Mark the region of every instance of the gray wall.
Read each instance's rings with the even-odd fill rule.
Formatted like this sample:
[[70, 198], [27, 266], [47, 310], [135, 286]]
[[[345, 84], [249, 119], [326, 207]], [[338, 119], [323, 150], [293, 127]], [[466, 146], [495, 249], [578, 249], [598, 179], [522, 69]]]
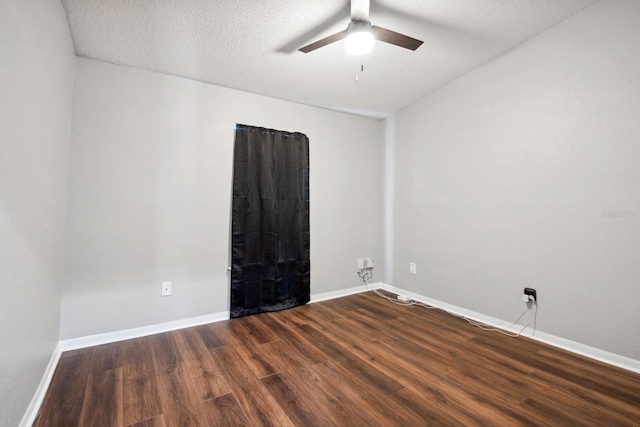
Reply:
[[[84, 59], [77, 59], [70, 164], [66, 272], [63, 295], [61, 337], [65, 339], [132, 328], [229, 310], [228, 261], [234, 125], [240, 123], [305, 133], [310, 139], [311, 245], [312, 295], [360, 285], [355, 270], [356, 257], [378, 257], [378, 155], [380, 123], [376, 120], [304, 106], [170, 76], [111, 65]], [[162, 298], [160, 293], [161, 281], [173, 281], [173, 296]]]
[[[395, 180], [393, 285], [497, 318], [507, 318], [519, 304], [523, 286], [532, 286], [539, 291], [538, 330], [639, 360], [640, 294], [640, 86], [640, 2], [632, 0], [600, 2], [396, 114], [395, 131], [389, 143], [395, 143], [395, 175], [385, 178]], [[417, 262], [418, 275], [409, 275], [408, 262]]]
[[0, 423], [3, 427], [18, 425], [38, 386], [59, 339], [60, 291], [63, 265], [68, 146], [70, 125], [74, 62], [73, 49], [62, 5], [58, 1], [0, 1], [0, 267]]

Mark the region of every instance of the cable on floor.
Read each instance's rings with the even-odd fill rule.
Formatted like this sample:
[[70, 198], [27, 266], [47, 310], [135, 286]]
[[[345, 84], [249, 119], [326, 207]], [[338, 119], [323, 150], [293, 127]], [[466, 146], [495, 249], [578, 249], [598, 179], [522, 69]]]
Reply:
[[[436, 309], [444, 312], [452, 316], [463, 319], [471, 325], [479, 328], [484, 331], [497, 332], [507, 336], [515, 338], [521, 336], [524, 331], [531, 323], [534, 318], [534, 306], [537, 315], [537, 301], [532, 301], [531, 306], [527, 306], [523, 312], [510, 324], [506, 326], [502, 325], [504, 321], [494, 325], [482, 323], [464, 316], [439, 307], [429, 305], [425, 303], [418, 301], [412, 299], [408, 301], [401, 301], [390, 297], [380, 292], [376, 289], [370, 289], [368, 281], [372, 278], [373, 274], [371, 269], [364, 269], [368, 271], [358, 271], [358, 275], [365, 284], [367, 291], [372, 291], [378, 296], [394, 304], [404, 306], [419, 306], [428, 309]], [[515, 325], [525, 314], [529, 311], [529, 318], [527, 323], [516, 333], [509, 332], [505, 330]], [[520, 311], [519, 309], [516, 313]]]

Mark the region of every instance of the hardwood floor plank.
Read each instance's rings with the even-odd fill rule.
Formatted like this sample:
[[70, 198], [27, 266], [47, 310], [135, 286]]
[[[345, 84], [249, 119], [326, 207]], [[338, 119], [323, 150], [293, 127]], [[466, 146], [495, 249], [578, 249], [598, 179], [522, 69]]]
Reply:
[[382, 372], [371, 368], [370, 365], [360, 363], [355, 357], [342, 347], [322, 333], [309, 325], [304, 325], [294, 329], [294, 331], [300, 331], [302, 337], [309, 343], [314, 346], [327, 355], [332, 362], [341, 365], [350, 370], [357, 373], [360, 377], [367, 381], [370, 386], [383, 390], [387, 394], [391, 394], [403, 387], [396, 381]]
[[267, 356], [264, 351], [261, 350], [262, 345], [256, 345], [250, 342], [246, 342], [245, 344], [240, 346], [236, 345], [234, 347], [239, 355], [257, 378], [261, 378], [272, 374], [278, 372], [278, 367], [273, 365], [271, 361]]
[[[480, 388], [485, 387], [492, 392], [498, 385], [502, 391], [510, 391], [503, 400], [518, 404], [524, 397], [529, 388], [529, 384], [525, 379], [527, 375], [533, 371], [531, 367], [518, 361], [479, 347], [469, 342], [468, 337], [449, 338], [455, 334], [442, 334], [431, 324], [424, 325], [419, 323], [414, 319], [408, 320], [403, 316], [388, 322], [393, 326], [404, 331], [403, 337], [420, 346], [426, 345], [430, 348], [438, 348], [449, 349], [445, 352], [452, 358], [450, 364], [441, 369], [454, 374], [459, 373], [463, 375], [465, 379], [475, 382]], [[455, 319], [460, 322], [463, 320]]]
[[230, 385], [237, 400], [250, 422], [256, 426], [290, 426], [294, 425], [266, 388], [262, 385], [232, 346], [225, 346], [210, 350], [218, 366], [223, 367], [222, 371], [227, 381]]
[[80, 420], [82, 409], [86, 396], [86, 391], [90, 373], [93, 351], [83, 351], [62, 357], [55, 372], [49, 389], [35, 425], [40, 426], [50, 426], [77, 425]]
[[94, 347], [94, 356], [92, 362], [91, 374], [96, 375], [102, 372], [107, 371], [114, 370], [122, 367], [122, 362], [125, 345], [123, 341], [106, 344]]
[[258, 345], [278, 340], [279, 338], [276, 331], [272, 329], [266, 324], [264, 319], [270, 319], [264, 313], [243, 317], [245, 328], [247, 332], [246, 338], [252, 341], [253, 344]]
[[[525, 378], [527, 381], [535, 385], [536, 396], [541, 393], [550, 396], [554, 396], [561, 400], [567, 396], [571, 398], [576, 398], [594, 408], [605, 413], [611, 413], [615, 416], [619, 415], [629, 420], [637, 419], [640, 425], [640, 415], [637, 410], [640, 406], [640, 397], [638, 397], [638, 401], [634, 403], [629, 403], [626, 399], [612, 398], [613, 395], [601, 392], [593, 388], [587, 388], [555, 376], [549, 373], [536, 370]], [[555, 387], [552, 392], [548, 392], [548, 384], [557, 384], [561, 387]]]
[[[412, 323], [397, 324], [399, 330], [403, 330], [403, 337], [408, 338], [416, 347], [411, 351], [411, 344], [395, 340], [390, 342], [393, 346], [385, 349], [386, 352], [393, 354], [402, 359], [409, 355], [407, 360], [412, 366], [426, 370], [434, 368], [439, 372], [446, 373], [448, 377], [442, 377], [444, 382], [438, 382], [438, 389], [442, 396], [447, 395], [448, 404], [458, 407], [457, 411], [462, 412], [466, 402], [474, 402], [470, 406], [474, 407], [473, 414], [489, 413], [492, 418], [498, 417], [500, 413], [507, 417], [504, 421], [526, 426], [530, 422], [518, 412], [512, 409], [512, 405], [519, 405], [533, 388], [525, 379], [532, 369], [515, 360], [511, 360], [500, 355], [471, 346], [468, 337], [452, 342], [448, 340], [438, 341], [437, 337], [431, 341], [432, 329], [416, 328], [415, 319]], [[423, 346], [425, 341], [430, 341], [430, 346], [456, 349], [456, 352], [448, 351], [449, 355], [456, 356], [448, 364], [446, 360], [437, 360], [427, 354], [420, 355], [418, 349]], [[463, 390], [455, 391], [446, 384], [451, 382], [449, 376], [457, 378]], [[511, 370], [514, 376], [504, 376], [505, 372], [509, 372], [510, 364], [515, 364], [519, 369]], [[377, 336], [387, 337], [385, 330], [378, 330]], [[429, 360], [429, 365], [421, 365], [422, 360]], [[467, 357], [468, 350], [472, 350], [473, 356]], [[346, 320], [342, 324], [344, 328], [350, 322]], [[437, 378], [434, 371], [431, 383]], [[388, 322], [392, 325], [401, 318]], [[420, 336], [414, 333], [416, 329], [421, 332]], [[416, 360], [410, 360], [415, 355], [420, 357]], [[399, 366], [402, 362], [396, 361], [394, 366]], [[500, 362], [489, 368], [492, 362]], [[401, 353], [395, 353], [397, 348], [401, 349]], [[486, 375], [488, 371], [496, 375]], [[361, 321], [369, 317], [362, 316]], [[403, 375], [401, 370], [397, 375]], [[386, 369], [393, 369], [393, 366]]]
[[[254, 316], [256, 321], [258, 321], [262, 324], [267, 328], [272, 336], [273, 337], [264, 343], [271, 342], [282, 339], [282, 334], [286, 334], [289, 329], [282, 321], [286, 312], [292, 311], [296, 311], [296, 312], [304, 307], [308, 307], [310, 305], [306, 305], [298, 307], [289, 310], [285, 310], [271, 314], [272, 313], [264, 313]], [[276, 320], [276, 316], [279, 320], [281, 321]]]
[[330, 426], [335, 425], [327, 415], [326, 406], [319, 404], [319, 399], [313, 393], [309, 393], [307, 388], [293, 380], [291, 376], [286, 372], [282, 372], [262, 378], [261, 381], [273, 396], [294, 424], [300, 426]]
[[297, 307], [290, 309], [272, 313], [265, 313], [265, 317], [277, 316], [278, 322], [285, 327], [290, 328], [300, 326], [306, 324], [307, 322], [303, 314], [302, 307], [307, 307], [306, 306]]
[[545, 359], [564, 366], [573, 366], [581, 372], [587, 372], [592, 377], [601, 381], [605, 379], [617, 384], [623, 383], [624, 387], [634, 391], [635, 395], [640, 395], [640, 376], [629, 376], [629, 371], [622, 368], [604, 363], [581, 355], [577, 355], [568, 351], [545, 344], [537, 347], [535, 351], [537, 355]]
[[[453, 359], [447, 352], [442, 350], [437, 344], [432, 344], [418, 340], [413, 341], [404, 337], [398, 336], [397, 332], [388, 328], [382, 324], [378, 324], [374, 321], [365, 322], [365, 318], [363, 313], [354, 313], [352, 318], [340, 320], [335, 322], [337, 327], [347, 330], [356, 336], [368, 336], [372, 337], [374, 345], [384, 344], [392, 353], [408, 359], [415, 363], [428, 360], [431, 365], [439, 364], [437, 368], [446, 371], [451, 365]], [[368, 347], [369, 344], [362, 343]]]
[[[271, 375], [275, 373], [282, 372], [292, 367], [309, 366], [307, 359], [290, 343], [282, 339], [270, 340], [263, 344], [255, 345], [247, 345], [241, 348], [235, 347], [247, 364], [252, 370], [257, 378], [262, 378]], [[267, 315], [262, 315], [259, 319], [277, 336], [285, 338], [290, 331], [279, 322]]]
[[158, 371], [157, 375], [158, 379], [159, 391], [162, 408], [162, 412], [165, 418], [165, 422], [170, 426], [182, 427], [193, 426], [207, 426], [204, 414], [200, 406], [200, 402], [195, 393], [196, 389], [188, 373], [187, 367], [180, 363], [178, 364], [166, 366]]
[[458, 346], [467, 344], [469, 340], [476, 336], [477, 331], [468, 331], [460, 328], [465, 328], [469, 325], [462, 319], [455, 319], [455, 324], [450, 324], [444, 325], [439, 322], [428, 321], [409, 310], [407, 310], [403, 315], [389, 321], [389, 324], [396, 326], [403, 331], [403, 338], [406, 333], [415, 340], [421, 342], [430, 338], [441, 346], [453, 357], [457, 356], [458, 352], [456, 350]]
[[173, 331], [149, 336], [145, 338], [150, 344], [156, 371], [159, 371], [166, 367], [176, 365], [183, 361], [182, 355], [177, 349], [174, 337], [175, 333], [180, 333], [180, 331]]
[[[444, 364], [448, 364], [458, 357], [458, 353], [457, 346], [461, 343], [456, 343], [455, 350], [446, 346], [429, 332], [424, 333], [418, 332], [409, 327], [405, 334], [405, 329], [401, 329], [396, 327], [389, 327], [389, 325], [397, 326], [399, 323], [393, 323], [396, 319], [389, 321], [389, 324], [380, 323], [376, 321], [367, 320], [371, 316], [364, 311], [359, 311], [354, 313], [351, 319], [344, 319], [343, 324], [353, 325], [354, 331], [359, 325], [361, 329], [370, 330], [379, 340], [391, 345], [409, 349], [419, 349], [422, 357], [440, 362]], [[397, 333], [402, 330], [402, 334]]]
[[550, 373], [556, 377], [581, 386], [587, 388], [597, 388], [598, 391], [605, 394], [615, 395], [628, 402], [635, 405], [640, 404], [639, 395], [632, 390], [633, 382], [629, 382], [625, 385], [607, 380], [606, 376], [595, 376], [584, 370], [579, 367], [578, 361], [580, 358], [577, 354], [573, 362], [569, 364], [558, 364], [557, 360], [549, 359], [539, 355], [533, 351], [527, 351], [528, 347], [522, 347], [525, 339], [515, 343], [511, 343], [502, 338], [498, 337], [492, 340], [488, 336], [480, 335], [473, 340], [492, 350], [497, 354], [503, 354], [513, 359], [518, 359], [530, 366], [536, 370]]
[[124, 348], [124, 355], [122, 361], [122, 366], [124, 370], [124, 375], [127, 375], [143, 373], [155, 373], [155, 366], [151, 343], [154, 338], [144, 337], [125, 341], [123, 344]]
[[160, 416], [145, 420], [131, 425], [126, 427], [168, 427], [166, 423], [165, 422], [164, 417], [165, 416], [161, 415]]
[[[413, 342], [427, 344], [430, 348], [437, 347], [444, 349], [452, 358], [466, 360], [479, 360], [484, 361], [488, 359], [499, 362], [496, 366], [506, 369], [518, 375], [524, 376], [533, 371], [532, 367], [521, 361], [487, 349], [469, 342], [471, 338], [457, 336], [448, 332], [444, 332], [432, 324], [420, 324], [417, 319], [403, 316], [391, 321], [390, 324], [407, 331], [405, 337]], [[462, 324], [463, 320], [458, 319], [458, 323]]]
[[206, 348], [210, 349], [226, 345], [216, 332], [216, 329], [212, 326], [216, 324], [205, 324], [193, 328], [194, 332], [198, 334], [203, 342]]
[[125, 341], [124, 354], [122, 362], [123, 370], [124, 422], [126, 426], [161, 415], [162, 411], [160, 401], [153, 354], [151, 347], [152, 340], [147, 337]]
[[339, 319], [345, 318], [345, 314], [342, 313], [334, 307], [330, 305], [324, 304], [311, 304], [313, 311], [309, 311], [307, 324], [310, 321], [316, 325], [319, 319], [322, 323], [335, 321]]
[[274, 373], [281, 372], [293, 369], [301, 369], [309, 367], [311, 365], [303, 355], [293, 346], [288, 342], [281, 340], [267, 343], [260, 346], [259, 350], [272, 367], [274, 372]]
[[[546, 362], [570, 371], [574, 374], [584, 378], [591, 383], [591, 388], [599, 392], [606, 394], [624, 395], [627, 402], [637, 404], [640, 402], [640, 379], [629, 376], [627, 372], [620, 368], [608, 365], [598, 361], [591, 361], [583, 356], [573, 355], [565, 351], [559, 351], [559, 349], [550, 349], [546, 348], [535, 352], [536, 355]], [[591, 362], [586, 364], [583, 362]]]
[[[347, 314], [352, 311], [356, 310], [362, 307], [361, 303], [361, 299], [359, 298], [341, 297], [343, 298], [337, 298], [332, 300], [332, 306], [335, 310], [340, 311], [345, 314]], [[358, 294], [359, 297], [367, 293]]]
[[89, 347], [72, 350], [66, 351], [61, 354], [61, 360], [66, 358], [76, 356], [85, 353], [92, 353], [95, 351], [96, 347], [94, 345], [93, 347]]
[[244, 338], [247, 331], [244, 325], [244, 318], [238, 318], [216, 323], [211, 325], [212, 329], [219, 338], [225, 345], [233, 345], [237, 347], [243, 346], [248, 341]]
[[[523, 402], [519, 409], [529, 417], [534, 420], [536, 424], [572, 426], [598, 426], [603, 424], [580, 422], [573, 414], [554, 404], [549, 405], [547, 401], [542, 401], [537, 397], [532, 397]], [[612, 424], [604, 424], [609, 426]]]
[[[326, 355], [314, 346], [309, 346], [306, 340], [297, 334], [293, 332], [294, 328], [287, 328], [282, 331], [280, 338], [294, 347], [300, 352], [310, 365], [321, 363], [329, 359]], [[267, 313], [267, 316], [271, 316], [276, 322], [279, 321], [275, 313]]]
[[450, 339], [454, 340], [461, 339], [459, 340], [470, 339], [476, 336], [481, 330], [472, 326], [463, 319], [451, 315], [439, 309], [430, 309], [419, 306], [411, 306], [406, 308], [402, 317], [407, 319], [411, 319], [419, 325], [427, 326], [437, 331], [440, 331]]
[[172, 337], [184, 363], [197, 391], [199, 400], [204, 401], [232, 392], [224, 377], [220, 369], [214, 362], [199, 333], [192, 329], [185, 329], [173, 332]]
[[335, 421], [335, 425], [340, 426], [371, 426], [382, 425], [382, 419], [378, 418], [375, 413], [363, 409], [361, 406], [363, 400], [359, 394], [354, 390], [352, 385], [346, 383], [340, 379], [336, 380], [334, 374], [327, 374], [327, 372], [331, 372], [333, 368], [329, 366], [329, 362], [325, 362], [301, 371], [297, 373], [308, 387], [313, 387], [314, 391], [325, 399], [329, 403], [324, 406], [328, 417]]
[[[89, 376], [88, 384], [81, 415], [79, 425], [86, 426], [106, 427], [108, 426], [119, 427], [123, 426], [123, 369], [119, 366], [118, 368], [109, 370], [104, 370]], [[108, 355], [112, 349], [105, 349]]]
[[155, 372], [149, 373], [141, 372], [143, 373], [134, 373], [124, 374], [124, 419], [125, 425], [133, 424], [162, 414], [162, 412], [158, 390], [158, 384]]
[[[386, 372], [394, 372], [396, 379], [404, 378], [403, 384], [408, 387], [413, 387], [413, 382], [417, 379], [412, 375], [408, 377], [402, 377], [407, 372], [421, 368], [420, 363], [428, 360], [430, 365], [421, 367], [427, 370], [435, 367], [439, 372], [448, 372], [453, 361], [448, 361], [446, 357], [435, 366], [433, 354], [420, 354], [420, 350], [416, 345], [421, 344], [417, 338], [414, 344], [397, 341], [393, 335], [380, 330], [375, 336], [381, 339], [381, 335], [393, 337], [392, 347], [385, 347], [379, 354], [375, 350], [386, 345], [376, 340], [374, 347], [370, 347], [367, 342], [359, 342], [368, 349], [368, 353], [355, 344], [349, 346], [349, 350], [358, 355], [365, 361], [382, 363], [381, 369]], [[529, 422], [517, 412], [511, 409], [510, 404], [520, 404], [524, 397], [516, 393], [508, 394], [506, 400], [504, 395], [497, 396], [500, 403], [494, 404], [488, 397], [501, 393], [496, 391], [495, 382], [485, 381], [472, 369], [466, 369], [465, 384], [466, 394], [453, 393], [454, 387], [440, 383], [440, 391], [449, 395], [448, 399], [449, 405], [457, 406], [457, 411], [464, 411], [464, 406], [474, 406], [477, 412], [491, 413], [497, 410], [506, 413], [505, 422], [517, 422], [525, 425]], [[349, 319], [340, 318], [325, 324], [329, 334], [334, 337], [338, 337], [346, 345], [363, 335], [361, 330], [362, 324], [357, 324]], [[402, 351], [396, 354], [399, 358], [394, 359], [390, 357], [398, 346]], [[376, 328], [370, 324], [377, 322], [378, 317], [371, 323], [371, 316], [366, 316], [370, 321], [367, 327]], [[419, 357], [405, 361], [401, 360], [407, 355]], [[471, 418], [468, 422], [478, 422], [478, 420]], [[473, 405], [465, 405], [469, 401], [473, 401]], [[453, 369], [462, 369], [457, 364]], [[403, 367], [397, 371], [395, 367]], [[499, 416], [491, 415], [492, 419]], [[467, 363], [461, 365], [466, 367]], [[436, 348], [439, 343], [435, 343]]]
[[471, 425], [468, 418], [460, 417], [458, 411], [454, 410], [447, 411], [442, 409], [438, 404], [438, 400], [433, 400], [431, 396], [424, 393], [418, 393], [414, 390], [409, 388], [405, 388], [394, 393], [393, 395], [398, 404], [399, 411], [403, 411], [407, 408], [411, 408], [420, 418], [420, 425], [429, 426], [466, 426]]
[[[313, 366], [312, 369], [327, 382], [333, 383], [334, 390], [339, 390], [346, 402], [351, 402], [359, 408], [360, 414], [357, 419], [365, 425], [396, 426], [412, 426], [421, 424], [420, 417], [409, 408], [399, 411], [392, 394], [386, 394], [384, 390], [372, 387], [356, 373], [350, 372], [342, 366], [329, 362]], [[353, 422], [345, 425], [353, 425]]]
[[405, 307], [388, 303], [390, 304], [381, 304], [381, 299], [372, 292], [362, 293], [359, 306], [357, 310], [364, 310], [375, 315], [375, 318], [380, 319], [388, 320], [396, 318], [404, 314], [405, 312]]
[[205, 401], [201, 403], [204, 411], [207, 416], [207, 420], [211, 426], [219, 426], [240, 427], [251, 426], [250, 422], [234, 396], [233, 393], [229, 393], [210, 400]]
[[[412, 351], [406, 347], [400, 348], [377, 340], [372, 346], [355, 337], [362, 336], [354, 330], [349, 331], [351, 335], [349, 350], [359, 357], [366, 363], [370, 363], [377, 369], [390, 375], [413, 393], [425, 396], [430, 396], [432, 401], [436, 402], [442, 412], [456, 412], [459, 418], [470, 424], [487, 423], [497, 417], [478, 416], [494, 410], [484, 402], [484, 395], [492, 392], [494, 388], [476, 390], [476, 394], [467, 389], [474, 384], [465, 383], [465, 390], [459, 389], [457, 381], [451, 381], [445, 374], [449, 368], [448, 364], [437, 363], [432, 359], [420, 355], [417, 347]], [[338, 327], [329, 330], [334, 336], [338, 336]], [[504, 420], [512, 423], [519, 415]], [[343, 320], [342, 326], [349, 330]], [[518, 398], [514, 403], [521, 403]], [[512, 416], [511, 411], [506, 409]], [[504, 396], [499, 396], [504, 400]]]

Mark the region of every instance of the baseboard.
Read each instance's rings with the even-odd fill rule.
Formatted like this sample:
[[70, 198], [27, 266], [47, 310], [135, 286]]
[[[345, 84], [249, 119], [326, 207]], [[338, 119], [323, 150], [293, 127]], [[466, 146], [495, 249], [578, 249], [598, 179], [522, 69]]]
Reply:
[[[317, 294], [312, 294], [310, 303], [314, 303], [346, 296], [355, 294], [367, 291], [366, 285], [362, 284], [362, 285], [355, 287], [328, 292]], [[370, 289], [376, 288], [380, 288], [381, 283], [368, 284]]]
[[[530, 328], [523, 330], [523, 336], [587, 357], [637, 373], [640, 373], [640, 361], [623, 356], [567, 339], [543, 332]], [[483, 323], [493, 325], [503, 323], [506, 321], [437, 300], [383, 283], [379, 283], [379, 288], [398, 294], [408, 295], [415, 300]], [[508, 328], [501, 328], [513, 332], [519, 332], [522, 326], [515, 325], [514, 327]]]
[[195, 326], [229, 319], [229, 312], [225, 311], [168, 322], [123, 330], [70, 339], [64, 340], [60, 342], [61, 351], [67, 351], [131, 339]]
[[24, 414], [19, 426], [22, 427], [31, 427], [35, 421], [39, 410], [44, 400], [45, 396], [53, 377], [56, 368], [62, 352], [60, 343], [58, 343], [51, 357], [38, 387], [27, 409]]
[[[136, 338], [200, 325], [230, 319], [229, 311], [225, 311], [211, 314], [141, 327], [87, 336], [60, 341], [60, 347], [61, 351], [67, 351]], [[366, 287], [363, 285], [356, 287], [311, 295], [311, 303], [337, 298], [366, 291]], [[381, 284], [376, 283], [368, 285], [371, 288], [378, 288]]]

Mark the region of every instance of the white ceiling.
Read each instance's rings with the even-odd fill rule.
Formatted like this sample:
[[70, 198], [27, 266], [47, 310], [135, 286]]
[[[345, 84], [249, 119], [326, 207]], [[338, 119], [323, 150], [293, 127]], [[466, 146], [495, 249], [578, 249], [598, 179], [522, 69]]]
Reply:
[[[305, 104], [377, 117], [383, 117], [398, 110], [596, 2], [598, 0], [372, 0], [370, 14], [372, 23], [425, 41], [415, 52], [376, 41], [374, 52], [364, 57], [349, 56], [344, 51], [344, 40], [307, 54], [298, 52], [297, 48], [346, 28], [350, 20], [349, 0], [64, 0], [77, 56], [159, 72]], [[361, 60], [365, 68], [357, 83], [355, 77], [360, 68]]]

